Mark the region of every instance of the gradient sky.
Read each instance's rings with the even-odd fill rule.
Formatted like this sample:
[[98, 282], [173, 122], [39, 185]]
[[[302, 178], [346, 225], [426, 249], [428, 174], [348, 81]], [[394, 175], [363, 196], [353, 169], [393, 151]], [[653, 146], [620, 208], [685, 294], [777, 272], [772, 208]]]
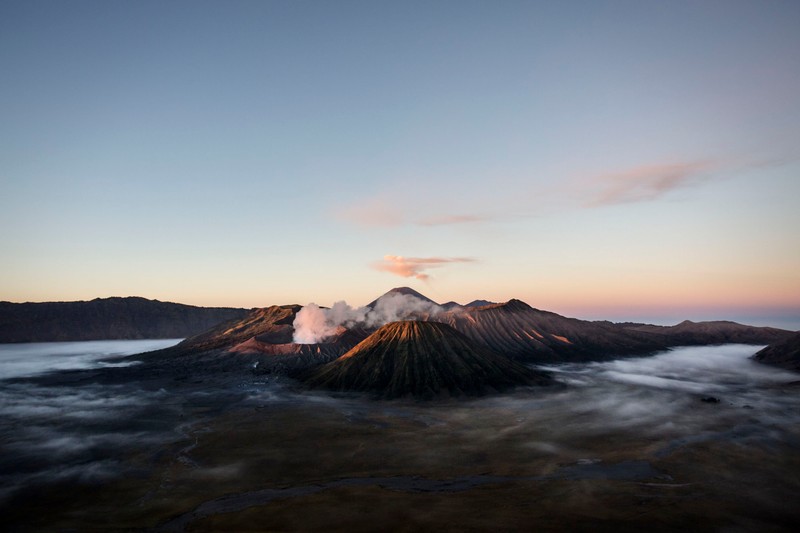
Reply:
[[261, 306], [277, 303], [365, 303], [393, 286], [409, 285], [439, 301], [520, 298], [534, 306], [584, 318], [752, 318], [752, 323], [800, 316], [800, 1], [381, 2], [225, 1], [50, 2], [4, 0], [0, 5], [0, 299], [14, 301], [73, 300], [126, 294], [201, 305]]

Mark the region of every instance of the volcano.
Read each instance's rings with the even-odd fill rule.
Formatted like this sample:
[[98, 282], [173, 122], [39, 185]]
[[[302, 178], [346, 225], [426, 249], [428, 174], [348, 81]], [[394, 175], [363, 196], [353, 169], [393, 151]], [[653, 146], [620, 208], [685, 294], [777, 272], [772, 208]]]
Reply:
[[[578, 361], [609, 360], [619, 357], [651, 354], [674, 346], [719, 344], [731, 342], [766, 345], [790, 337], [793, 332], [771, 328], [746, 326], [729, 322], [685, 322], [669, 327], [635, 323], [614, 323], [606, 321], [585, 321], [534, 308], [519, 300], [493, 304], [486, 301], [476, 301], [464, 306], [458, 304], [441, 306], [410, 288], [400, 287], [390, 291], [366, 307], [372, 309], [389, 307], [395, 317], [390, 320], [427, 321], [435, 329], [450, 325], [450, 330], [437, 329], [437, 336], [424, 325], [395, 338], [369, 337], [387, 352], [386, 346], [397, 346], [398, 352], [392, 356], [385, 354], [382, 363], [409, 367], [402, 371], [410, 374], [412, 365], [419, 365], [423, 382], [420, 386], [408, 382], [398, 385], [398, 390], [411, 394], [427, 394], [434, 390], [470, 393], [483, 388], [503, 388], [502, 379], [495, 386], [491, 380], [477, 384], [465, 375], [441, 376], [435, 373], [441, 361], [427, 361], [426, 350], [443, 352], [444, 361], [456, 362], [459, 352], [469, 360], [475, 354], [491, 354], [480, 360], [495, 361], [497, 357], [522, 363], [553, 364]], [[234, 367], [258, 369], [257, 373], [314, 373], [316, 384], [321, 378], [315, 370], [347, 354], [376, 331], [375, 324], [357, 323], [339, 325], [333, 333], [314, 344], [294, 343], [295, 321], [302, 305], [283, 305], [250, 310], [244, 317], [223, 323], [201, 334], [188, 338], [174, 347], [137, 356], [141, 360], [167, 360], [194, 373], [200, 365], [206, 372], [226, 371]], [[335, 372], [325, 378], [333, 388], [344, 390], [374, 390], [364, 383], [348, 383], [349, 377], [334, 377]], [[459, 341], [452, 340], [453, 330], [459, 333]], [[462, 350], [454, 354], [451, 348], [456, 345]], [[424, 380], [429, 380], [434, 384], [426, 389]], [[396, 385], [384, 377], [379, 378], [391, 385]], [[407, 313], [398, 312], [404, 305]]]
[[337, 391], [369, 392], [383, 398], [395, 398], [409, 396], [424, 398], [443, 396], [475, 396], [523, 385], [547, 385], [553, 383], [548, 374], [536, 371], [496, 353], [486, 347], [476, 343], [446, 324], [420, 321], [400, 321], [383, 326], [341, 357], [307, 374], [305, 380], [309, 386]]
[[374, 309], [380, 300], [384, 298], [400, 295], [401, 296], [408, 296], [429, 304], [438, 305], [435, 301], [427, 297], [415, 290], [409, 287], [397, 287], [388, 291], [365, 306], [370, 309]]

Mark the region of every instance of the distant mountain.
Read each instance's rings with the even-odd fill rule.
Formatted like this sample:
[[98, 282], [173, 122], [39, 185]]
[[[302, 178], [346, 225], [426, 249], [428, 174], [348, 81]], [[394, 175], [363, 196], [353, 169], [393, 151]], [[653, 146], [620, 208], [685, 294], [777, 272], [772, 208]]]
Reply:
[[770, 345], [756, 353], [753, 357], [756, 361], [794, 371], [800, 373], [800, 331], [791, 336]]
[[373, 308], [377, 305], [379, 299], [387, 296], [395, 294], [399, 294], [413, 297], [421, 300], [435, 305], [439, 305], [437, 302], [408, 287], [398, 287], [392, 289], [388, 291], [383, 295], [370, 302], [366, 307]]
[[714, 321], [694, 322], [687, 320], [673, 326], [662, 326], [639, 324], [623, 324], [622, 327], [627, 330], [654, 334], [668, 339], [669, 345], [699, 345], [733, 343], [756, 344], [768, 344], [785, 338], [791, 333], [777, 328], [748, 326], [729, 321]]
[[392, 294], [400, 294], [413, 297], [435, 305], [438, 305], [447, 310], [466, 307], [479, 307], [496, 304], [493, 302], [479, 299], [471, 302], [465, 305], [460, 304], [454, 301], [450, 301], [440, 304], [409, 287], [398, 287], [390, 290], [380, 297], [367, 304], [367, 307], [374, 308], [380, 298]]
[[114, 297], [87, 301], [65, 302], [27, 303], [0, 302], [0, 343], [101, 340], [106, 339], [135, 339], [180, 338], [190, 336], [206, 330], [221, 322], [243, 317], [248, 311], [244, 309], [228, 308], [205, 308], [134, 297]]
[[532, 370], [471, 341], [448, 325], [434, 322], [404, 321], [385, 325], [344, 355], [310, 373], [305, 380], [309, 386], [341, 391], [369, 392], [384, 398], [394, 398], [406, 396], [429, 398], [445, 395], [454, 396], [471, 396], [510, 388], [519, 385], [552, 384], [551, 378], [546, 374]]

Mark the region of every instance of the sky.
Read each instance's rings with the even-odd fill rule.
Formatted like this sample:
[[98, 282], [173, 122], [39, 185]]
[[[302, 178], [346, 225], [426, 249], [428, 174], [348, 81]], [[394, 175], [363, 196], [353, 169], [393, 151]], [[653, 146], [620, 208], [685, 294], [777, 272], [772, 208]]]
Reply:
[[364, 304], [392, 287], [409, 285], [439, 302], [520, 298], [535, 307], [582, 318], [671, 320], [721, 318], [800, 327], [800, 3], [794, 1], [406, 1], [137, 1], [2, 1], [0, 11], [0, 301], [46, 301], [134, 295], [191, 304], [252, 307], [287, 303]]

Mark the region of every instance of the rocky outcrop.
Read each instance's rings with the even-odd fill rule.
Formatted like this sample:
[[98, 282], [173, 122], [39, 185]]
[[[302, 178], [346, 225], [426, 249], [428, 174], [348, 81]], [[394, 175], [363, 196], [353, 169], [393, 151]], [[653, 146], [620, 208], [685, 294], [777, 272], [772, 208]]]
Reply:
[[789, 370], [800, 372], [800, 331], [790, 337], [770, 345], [756, 353], [753, 357], [754, 360], [762, 363], [780, 367]]
[[245, 309], [227, 308], [206, 308], [135, 297], [115, 297], [88, 301], [66, 302], [22, 303], [0, 302], [0, 343], [102, 340], [107, 339], [137, 339], [182, 338], [191, 336], [207, 330], [222, 322], [243, 317], [249, 312]]
[[532, 370], [472, 341], [448, 325], [434, 322], [404, 321], [385, 325], [344, 355], [306, 375], [304, 380], [311, 387], [340, 391], [368, 392], [383, 398], [394, 398], [408, 396], [427, 398], [442, 396], [473, 396], [524, 385], [544, 385], [552, 382], [547, 374]]

